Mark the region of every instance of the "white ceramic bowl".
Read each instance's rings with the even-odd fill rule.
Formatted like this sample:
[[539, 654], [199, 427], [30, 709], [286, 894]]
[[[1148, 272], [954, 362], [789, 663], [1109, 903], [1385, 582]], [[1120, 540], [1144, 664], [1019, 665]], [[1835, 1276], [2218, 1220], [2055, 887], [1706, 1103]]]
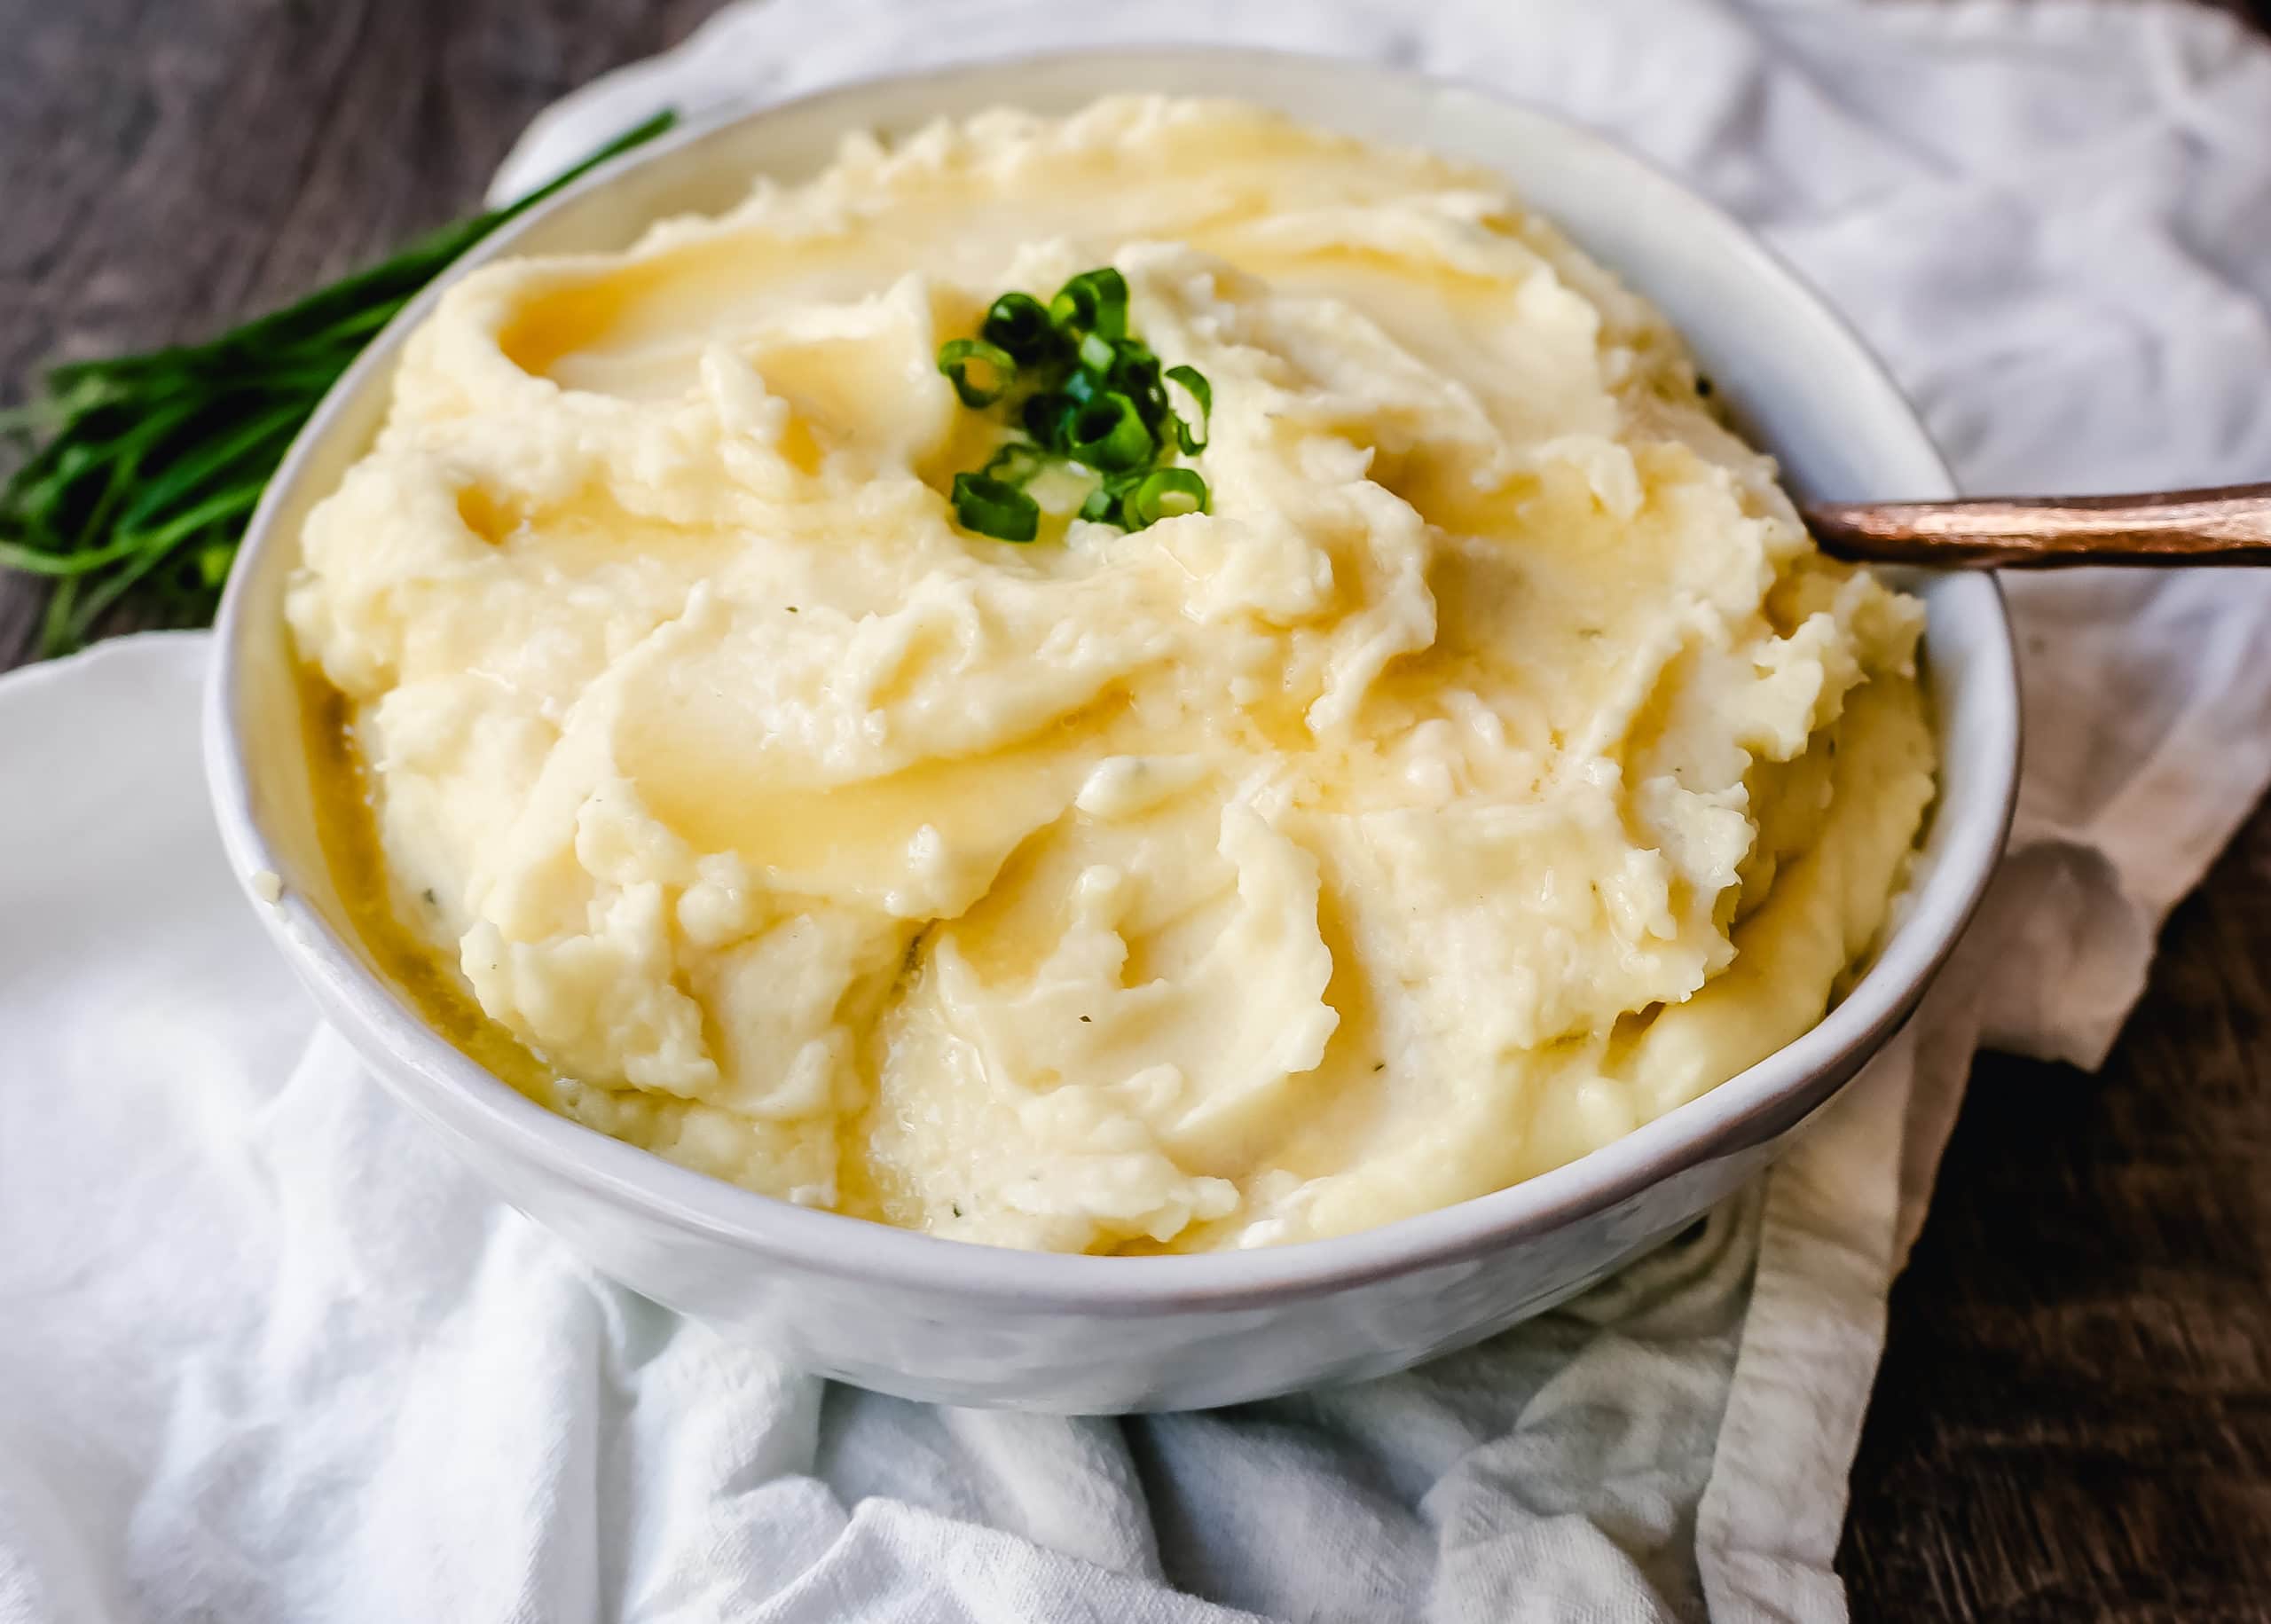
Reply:
[[[282, 600], [304, 515], [373, 437], [400, 343], [432, 302], [430, 290], [387, 330], [331, 395], [291, 452], [256, 514], [223, 608], [207, 726], [210, 781], [223, 836], [240, 875], [280, 876], [282, 899], [259, 911], [323, 1009], [386, 1085], [507, 1197], [617, 1281], [829, 1376], [922, 1400], [1083, 1412], [1213, 1405], [1395, 1370], [1541, 1312], [1681, 1228], [1761, 1168], [1787, 1135], [1849, 1079], [1911, 1011], [1980, 897], [2008, 828], [2019, 758], [2016, 682], [2008, 622], [1991, 577], [1918, 578], [1930, 616], [1925, 652], [1944, 758], [1941, 793], [1900, 926], [1849, 996], [1807, 1035], [1713, 1091], [1584, 1158], [1505, 1191], [1344, 1238], [1229, 1254], [1122, 1259], [1029, 1254], [946, 1241], [779, 1203], [685, 1170], [549, 1113], [490, 1075], [432, 1032], [382, 976], [347, 922], [318, 846]], [[506, 254], [618, 247], [661, 215], [729, 206], [759, 171], [794, 179], [823, 167], [847, 130], [903, 132], [929, 119], [1006, 103], [1052, 114], [1128, 89], [1237, 96], [1378, 141], [1420, 144], [1499, 170], [1525, 199], [1670, 313], [1739, 415], [1801, 490], [1849, 498], [1949, 496], [1945, 469], [1895, 387], [1843, 324], [1730, 219], [1599, 137], [1469, 89], [1361, 65], [1245, 51], [1120, 51], [962, 67], [845, 88], [676, 134], [599, 172], [484, 244], [452, 273]]]

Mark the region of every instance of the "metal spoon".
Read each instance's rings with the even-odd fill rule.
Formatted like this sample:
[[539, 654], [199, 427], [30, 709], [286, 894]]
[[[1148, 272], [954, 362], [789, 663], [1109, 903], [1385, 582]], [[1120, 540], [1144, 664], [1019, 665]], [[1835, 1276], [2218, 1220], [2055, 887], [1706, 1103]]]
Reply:
[[1978, 499], [1920, 503], [1804, 504], [1802, 515], [1825, 552], [1852, 560], [1961, 569], [2071, 567], [2090, 565], [2271, 565], [2271, 483], [2102, 497]]

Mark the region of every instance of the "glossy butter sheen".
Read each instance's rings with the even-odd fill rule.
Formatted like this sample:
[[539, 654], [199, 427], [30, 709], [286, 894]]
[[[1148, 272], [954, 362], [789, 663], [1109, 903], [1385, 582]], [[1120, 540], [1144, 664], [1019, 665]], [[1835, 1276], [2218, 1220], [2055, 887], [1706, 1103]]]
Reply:
[[[1916, 606], [1813, 552], [1764, 460], [1717, 426], [1662, 321], [1479, 174], [1224, 105], [1120, 98], [1061, 122], [994, 114], [885, 149], [856, 139], [829, 174], [713, 220], [667, 223], [627, 255], [518, 260], [468, 276], [409, 345], [381, 442], [310, 520], [289, 612], [302, 647], [355, 707], [394, 912], [460, 972], [478, 1007], [542, 1059], [528, 1085], [555, 1109], [685, 1164], [766, 1192], [974, 1240], [1065, 1250], [1198, 1249], [1335, 1234], [1467, 1198], [1568, 1160], [1715, 1085], [1809, 1027], [1881, 927], [1932, 790], [1932, 747], [1913, 674]], [[957, 404], [931, 357], [1007, 286], [1039, 292], [1105, 262], [1128, 276], [1136, 331], [1213, 381], [1212, 511], [1128, 535], [1060, 518], [1025, 548], [958, 532], [939, 494], [998, 431]]]

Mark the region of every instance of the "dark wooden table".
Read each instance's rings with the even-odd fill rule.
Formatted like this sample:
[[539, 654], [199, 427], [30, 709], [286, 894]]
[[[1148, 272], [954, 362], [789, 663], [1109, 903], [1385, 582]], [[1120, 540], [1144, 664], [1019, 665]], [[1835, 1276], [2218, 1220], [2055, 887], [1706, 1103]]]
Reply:
[[[1926, 1234], [1892, 1300], [1892, 1330], [1860, 1455], [1842, 1564], [1861, 1619], [2271, 1619], [2271, 808], [2265, 808], [2167, 928], [2151, 988], [2101, 1077], [1988, 1055], [1979, 1062]], [[12, 400], [40, 360], [199, 334], [313, 284], [470, 205], [512, 137], [538, 106], [608, 67], [669, 44], [711, 8], [704, 0], [0, 0], [0, 386]], [[27, 657], [36, 596], [12, 577], [0, 582], [0, 668]]]

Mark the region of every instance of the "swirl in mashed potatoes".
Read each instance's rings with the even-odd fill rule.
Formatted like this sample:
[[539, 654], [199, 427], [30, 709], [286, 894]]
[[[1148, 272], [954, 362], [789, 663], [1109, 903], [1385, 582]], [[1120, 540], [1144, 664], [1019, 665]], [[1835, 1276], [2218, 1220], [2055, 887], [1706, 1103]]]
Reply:
[[[1238, 105], [1120, 98], [1060, 122], [995, 112], [886, 146], [861, 137], [807, 184], [765, 184], [724, 217], [667, 222], [625, 254], [508, 261], [464, 279], [410, 343], [379, 442], [309, 521], [288, 612], [302, 652], [340, 692], [367, 776], [385, 906], [532, 1061], [518, 1081], [556, 1110], [685, 1165], [773, 1196], [977, 1242], [1066, 1251], [1206, 1250], [1345, 1233], [1496, 1189], [1586, 1153], [1720, 1082], [1809, 1028], [1880, 930], [1933, 793], [1933, 746], [1914, 670], [1920, 606], [1812, 547], [1765, 459], [1717, 422], [1664, 321], [1481, 173], [1324, 134]], [[959, 404], [932, 358], [1006, 287], [1038, 292], [1104, 263], [1125, 274], [1135, 329], [1212, 381], [1211, 508], [1130, 534], [1054, 513], [1029, 546], [958, 530], [942, 492], [1000, 431]]]

